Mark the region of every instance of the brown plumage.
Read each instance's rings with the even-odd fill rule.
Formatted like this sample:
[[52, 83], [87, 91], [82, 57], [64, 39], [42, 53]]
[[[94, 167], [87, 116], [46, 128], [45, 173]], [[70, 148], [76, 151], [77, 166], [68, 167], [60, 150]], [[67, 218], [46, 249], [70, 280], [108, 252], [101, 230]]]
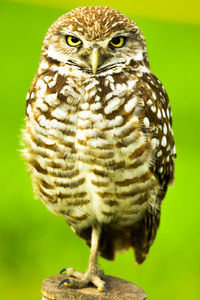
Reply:
[[101, 291], [106, 289], [97, 266], [97, 253], [108, 259], [114, 259], [115, 252], [134, 247], [136, 262], [142, 263], [154, 239], [159, 225], [161, 202], [165, 195], [169, 183], [173, 182], [174, 172], [174, 161], [176, 154], [173, 136], [171, 111], [168, 98], [164, 88], [160, 82], [151, 72], [149, 65], [144, 37], [135, 23], [117, 11], [106, 7], [87, 7], [76, 9], [59, 18], [49, 29], [44, 40], [39, 68], [27, 96], [26, 109], [26, 128], [24, 136], [26, 147], [24, 153], [33, 182], [35, 193], [53, 213], [61, 215], [78, 235], [85, 239], [91, 250], [88, 270], [85, 274], [81, 274], [72, 269], [67, 269], [67, 275], [79, 278], [64, 281], [73, 287], [83, 287], [91, 280]]

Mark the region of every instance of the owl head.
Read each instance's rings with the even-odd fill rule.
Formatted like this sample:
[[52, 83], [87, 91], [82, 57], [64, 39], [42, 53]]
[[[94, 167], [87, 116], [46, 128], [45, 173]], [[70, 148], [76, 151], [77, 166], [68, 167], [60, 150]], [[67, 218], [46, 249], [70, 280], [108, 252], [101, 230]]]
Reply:
[[45, 37], [42, 50], [42, 56], [56, 61], [62, 65], [69, 65], [75, 68], [92, 75], [105, 73], [108, 70], [115, 72], [131, 65], [137, 67], [138, 62], [148, 68], [149, 66], [144, 37], [135, 22], [120, 13], [116, 10], [106, 7], [97, 6], [95, 7], [81, 7], [73, 10], [59, 18], [49, 29]]

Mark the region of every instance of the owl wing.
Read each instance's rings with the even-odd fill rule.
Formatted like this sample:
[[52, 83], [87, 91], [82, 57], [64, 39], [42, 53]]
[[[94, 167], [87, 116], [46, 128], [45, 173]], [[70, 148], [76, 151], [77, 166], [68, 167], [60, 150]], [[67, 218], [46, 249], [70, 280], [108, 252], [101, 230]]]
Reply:
[[174, 177], [174, 162], [176, 155], [176, 151], [173, 134], [172, 127], [172, 117], [171, 108], [169, 102], [168, 96], [163, 86], [157, 78], [153, 74], [147, 75], [146, 72], [143, 76], [142, 91], [146, 90], [143, 93], [143, 97], [145, 105], [141, 115], [141, 122], [143, 130], [146, 132], [149, 139], [154, 152], [154, 159], [155, 163], [152, 167], [151, 170], [155, 175], [159, 181], [160, 186], [161, 190], [159, 195], [160, 201], [164, 198], [168, 185], [173, 183]]
[[159, 186], [159, 191], [154, 204], [148, 208], [142, 220], [132, 228], [132, 245], [135, 251], [135, 258], [138, 263], [142, 263], [144, 260], [149, 249], [155, 238], [160, 221], [160, 209], [161, 203], [166, 193], [169, 184], [173, 183], [174, 177], [174, 160], [176, 156], [176, 152], [173, 135], [172, 126], [172, 115], [168, 97], [164, 88], [158, 79], [152, 74], [145, 73], [143, 76], [138, 88], [138, 96], [142, 98], [144, 102], [140, 117], [140, 121], [142, 129], [145, 133], [153, 150], [153, 157], [154, 163], [151, 167], [151, 171], [158, 180]]

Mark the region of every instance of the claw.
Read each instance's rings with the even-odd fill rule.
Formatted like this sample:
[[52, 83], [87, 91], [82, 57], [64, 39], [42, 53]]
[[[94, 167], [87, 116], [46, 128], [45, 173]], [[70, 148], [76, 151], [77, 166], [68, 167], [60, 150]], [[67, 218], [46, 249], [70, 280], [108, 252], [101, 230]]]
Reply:
[[63, 274], [63, 272], [67, 271], [67, 268], [63, 268], [60, 272], [60, 274]]
[[104, 285], [105, 296], [107, 296], [108, 290], [107, 286], [104, 282], [104, 284], [103, 287]]
[[70, 283], [70, 280], [68, 278], [63, 280], [58, 284], [58, 288], [65, 283]]

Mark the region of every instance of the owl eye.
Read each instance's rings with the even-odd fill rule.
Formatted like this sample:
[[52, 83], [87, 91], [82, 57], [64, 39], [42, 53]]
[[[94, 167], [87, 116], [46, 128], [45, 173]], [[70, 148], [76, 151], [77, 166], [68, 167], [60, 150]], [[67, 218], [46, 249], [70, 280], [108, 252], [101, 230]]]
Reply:
[[74, 47], [75, 47], [81, 44], [82, 43], [81, 40], [74, 36], [66, 36], [65, 39], [66, 37], [66, 42], [69, 46]]
[[117, 36], [119, 37], [115, 37], [110, 41], [110, 45], [116, 48], [120, 48], [124, 46], [125, 42], [125, 38], [123, 37], [121, 37]]

